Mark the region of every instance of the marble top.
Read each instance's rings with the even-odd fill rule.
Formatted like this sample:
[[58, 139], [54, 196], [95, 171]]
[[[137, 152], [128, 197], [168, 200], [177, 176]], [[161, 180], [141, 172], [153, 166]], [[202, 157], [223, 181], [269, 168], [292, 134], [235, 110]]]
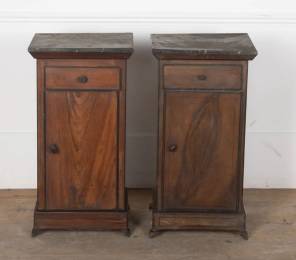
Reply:
[[35, 34], [29, 47], [28, 50], [32, 55], [35, 53], [82, 53], [109, 54], [116, 53], [131, 54], [133, 51], [133, 33], [41, 33], [39, 34]]
[[247, 59], [245, 60], [253, 59], [257, 55], [257, 51], [247, 33], [239, 33], [237, 34], [151, 34], [152, 44], [152, 48], [154, 55], [160, 58], [173, 57], [177, 58], [178, 56], [187, 58], [191, 56], [195, 58], [218, 59]]

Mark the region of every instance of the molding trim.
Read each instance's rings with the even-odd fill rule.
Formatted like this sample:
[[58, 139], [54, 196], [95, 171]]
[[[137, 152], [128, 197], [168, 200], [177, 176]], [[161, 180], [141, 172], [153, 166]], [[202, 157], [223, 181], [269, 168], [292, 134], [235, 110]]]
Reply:
[[[255, 131], [251, 131], [247, 129], [246, 130], [246, 134], [266, 134], [266, 135], [270, 134], [289, 135], [287, 134], [296, 135], [296, 131]], [[133, 132], [131, 133], [127, 133], [126, 137], [128, 138], [141, 137], [139, 138], [144, 137], [154, 138], [157, 136], [156, 133], [142, 132]], [[23, 131], [25, 132], [17, 131], [0, 131], [0, 136], [3, 135], [37, 135], [37, 132], [35, 131], [29, 132]]]
[[144, 14], [142, 15], [138, 13], [137, 14], [131, 13], [126, 15], [110, 13], [78, 12], [48, 12], [24, 10], [20, 11], [1, 10], [0, 13], [0, 23], [25, 23], [23, 22], [32, 23], [176, 23], [210, 23], [208, 24], [217, 23], [260, 23], [267, 24], [271, 23], [282, 24], [296, 24], [296, 12], [284, 11], [279, 12], [271, 11], [257, 11], [247, 12], [243, 10], [236, 10], [229, 12], [209, 12], [189, 13], [168, 14], [168, 13], [153, 15]]

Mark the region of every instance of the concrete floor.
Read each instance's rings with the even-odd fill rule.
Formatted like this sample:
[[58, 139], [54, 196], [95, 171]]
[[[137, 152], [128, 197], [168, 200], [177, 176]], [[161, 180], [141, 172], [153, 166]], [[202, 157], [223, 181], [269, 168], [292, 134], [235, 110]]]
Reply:
[[132, 236], [128, 238], [117, 232], [47, 232], [31, 239], [32, 217], [36, 191], [28, 190], [12, 190], [10, 191], [0, 191], [0, 259], [28, 259], [33, 260], [37, 259], [48, 260], [58, 259], [69, 260], [83, 259], [116, 260], [154, 260], [159, 259], [170, 260], [189, 260], [193, 259], [210, 260], [240, 259], [245, 260], [276, 260], [285, 260], [296, 259], [296, 190], [246, 190], [245, 195], [245, 202], [248, 219], [249, 240], [245, 241], [238, 235], [221, 232], [166, 232], [152, 239], [147, 236], [150, 226], [151, 214], [148, 210], [148, 205], [151, 199], [151, 191], [129, 191], [132, 220]]

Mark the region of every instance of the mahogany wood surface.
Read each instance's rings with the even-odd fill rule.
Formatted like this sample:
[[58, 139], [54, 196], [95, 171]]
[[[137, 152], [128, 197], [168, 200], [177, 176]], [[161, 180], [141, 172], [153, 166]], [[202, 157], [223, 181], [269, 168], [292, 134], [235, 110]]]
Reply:
[[[245, 214], [242, 195], [243, 185], [243, 164], [245, 113], [246, 95], [247, 61], [159, 60], [160, 79], [159, 94], [159, 109], [158, 168], [157, 181], [154, 194], [152, 233], [161, 230], [221, 230], [238, 232], [244, 237], [248, 236], [245, 229]], [[226, 88], [212, 88], [205, 85], [196, 85], [190, 88], [190, 79], [184, 82], [177, 88], [165, 88], [167, 76], [166, 71], [166, 66], [181, 66], [186, 65], [191, 66], [198, 66], [202, 64], [212, 65], [216, 67], [224, 66], [235, 67], [241, 67], [239, 76], [241, 84], [240, 88], [229, 88], [227, 73], [225, 77], [221, 74], [217, 76], [220, 82], [225, 82]], [[184, 72], [187, 77], [191, 73]], [[231, 76], [229, 82], [233, 82]]]
[[[83, 43], [88, 39], [85, 35], [77, 40], [73, 50], [69, 41], [63, 46], [66, 35], [56, 36], [45, 35], [51, 39], [59, 38], [58, 53], [56, 48], [49, 49], [56, 43], [52, 42], [47, 44], [43, 37], [37, 37], [31, 50], [35, 57], [40, 57], [37, 61], [37, 101], [38, 127], [37, 131], [38, 139], [37, 145], [38, 157], [37, 188], [37, 200], [34, 219], [33, 235], [43, 230], [55, 229], [70, 230], [124, 230], [128, 235], [128, 214], [127, 195], [125, 187], [125, 172], [126, 76], [126, 59], [131, 53], [132, 39], [130, 35], [122, 41], [114, 44], [100, 56], [101, 49], [106, 43], [106, 39], [101, 39], [101, 43], [95, 44], [95, 40], [107, 36], [103, 34], [93, 38], [93, 45], [91, 49], [86, 48], [87, 44], [79, 47], [77, 43]], [[76, 46], [81, 53], [94, 53], [90, 59], [84, 59], [84, 55], [75, 55], [63, 59], [63, 53], [74, 54]], [[114, 38], [119, 39], [121, 35], [108, 35], [107, 43]], [[48, 52], [58, 54], [58, 56], [45, 58]], [[124, 50], [114, 50], [119, 44]], [[39, 49], [38, 42], [42, 45]]]
[[37, 60], [37, 208], [41, 210], [45, 209], [46, 205], [45, 188], [46, 183], [45, 182], [45, 152], [44, 154], [45, 148], [45, 98], [44, 81], [45, 81], [44, 77], [45, 75], [41, 72], [44, 70], [44, 66], [45, 62], [42, 60]]
[[237, 214], [229, 213], [228, 214], [222, 213], [210, 214], [212, 213], [195, 213], [186, 212], [177, 214], [171, 213], [155, 213], [153, 221], [157, 225], [159, 229], [164, 230], [191, 230], [189, 229], [198, 230], [212, 230], [233, 231], [244, 232], [244, 227], [245, 215], [241, 213]]
[[[46, 185], [47, 209], [80, 209], [115, 209], [117, 205], [116, 191], [117, 181], [117, 127], [117, 92], [98, 92], [66, 91], [58, 92], [48, 91], [46, 94], [46, 109], [47, 113], [46, 124]], [[55, 153], [49, 148], [53, 145], [57, 145], [59, 150]]]
[[[44, 217], [51, 212], [68, 212], [67, 217], [76, 212], [106, 212], [113, 211], [116, 217], [116, 211], [127, 212], [125, 184], [125, 100], [126, 60], [81, 60], [77, 59], [71, 60], [46, 59], [38, 61], [38, 183], [38, 191], [37, 206], [35, 219], [37, 224], [41, 211]], [[68, 74], [69, 67], [73, 69], [73, 75], [81, 75], [81, 69], [87, 71], [91, 68], [102, 73], [107, 67], [107, 74], [101, 78], [94, 74], [87, 74], [91, 82], [92, 76], [99, 84], [86, 87], [82, 84], [72, 84], [73, 77], [62, 76], [66, 68]], [[52, 225], [56, 229], [62, 229], [61, 221], [55, 227], [55, 220]], [[55, 73], [47, 73], [49, 68], [56, 68]], [[119, 216], [125, 218], [124, 222], [127, 222], [127, 214]], [[65, 85], [59, 84], [54, 84], [62, 81]], [[117, 88], [111, 88], [114, 82]], [[107, 222], [105, 229], [111, 226]], [[50, 222], [51, 214], [46, 219]], [[83, 216], [79, 219], [83, 222]], [[82, 229], [78, 225], [76, 229]], [[34, 230], [39, 228], [34, 226]], [[108, 84], [100, 84], [104, 82]]]
[[194, 88], [203, 89], [240, 89], [242, 86], [242, 66], [238, 64], [234, 65], [222, 64], [224, 65], [206, 64], [208, 63], [202, 64], [191, 65], [189, 64], [177, 65], [169, 65], [164, 67], [164, 87], [174, 89], [178, 88], [183, 89], [190, 89]]
[[35, 220], [33, 233], [44, 230], [120, 230], [125, 231], [128, 227], [127, 212], [113, 212], [91, 211], [79, 211], [81, 212], [74, 211], [54, 212], [56, 211], [45, 212], [39, 211], [35, 211]]
[[254, 58], [257, 53], [255, 48], [246, 34], [210, 34], [202, 35], [196, 34], [182, 35], [152, 35], [153, 53], [159, 60], [159, 90], [158, 149], [157, 177], [154, 192], [151, 236], [161, 230], [218, 230], [239, 232], [243, 237], [247, 239], [246, 222], [246, 216], [243, 203], [243, 188], [245, 133], [248, 59]]
[[77, 89], [118, 89], [120, 86], [120, 72], [119, 68], [105, 68], [85, 67], [81, 68], [65, 67], [46, 67], [46, 88], [51, 89], [60, 89], [64, 88]]
[[[189, 92], [183, 93], [169, 92], [165, 94], [165, 125], [163, 183], [163, 208], [167, 210], [181, 209], [187, 209], [195, 210], [199, 209], [216, 210], [236, 210], [237, 206], [237, 192], [238, 178], [237, 174], [238, 168], [238, 155], [239, 133], [240, 106], [241, 98], [240, 94], [229, 93], [225, 94], [213, 93], [201, 93]], [[172, 151], [169, 149], [173, 145], [177, 146], [176, 150]]]

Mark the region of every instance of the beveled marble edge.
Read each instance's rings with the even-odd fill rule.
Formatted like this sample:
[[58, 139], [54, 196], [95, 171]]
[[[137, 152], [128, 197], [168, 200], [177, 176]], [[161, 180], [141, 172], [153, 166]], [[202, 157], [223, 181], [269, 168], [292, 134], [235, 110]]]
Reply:
[[182, 51], [174, 50], [159, 50], [155, 49], [151, 51], [155, 57], [159, 59], [183, 59], [188, 60], [192, 59], [203, 60], [252, 60], [257, 56], [257, 52], [252, 54], [248, 53], [245, 53], [235, 54], [231, 52], [224, 52], [223, 54], [207, 52], [187, 51], [186, 52]]
[[[38, 33], [34, 35], [34, 36], [27, 50], [34, 56], [34, 54], [49, 53], [71, 53], [76, 54], [83, 53], [106, 54], [113, 54], [111, 53], [118, 54], [131, 54], [133, 51], [133, 33], [56, 33]], [[38, 41], [42, 41], [44, 39], [38, 39], [38, 37], [47, 36], [49, 37], [59, 35], [63, 35], [65, 36], [70, 35], [72, 36], [77, 35], [77, 36], [81, 35], [85, 36], [89, 35], [89, 36], [97, 34], [96, 35], [118, 36], [123, 35], [128, 36], [125, 42], [121, 43], [114, 43], [119, 47], [112, 47], [110, 42], [110, 47], [71, 47], [65, 46], [67, 47], [62, 47], [42, 46], [42, 44], [38, 47]], [[44, 41], [48, 40], [45, 37]]]
[[[246, 33], [212, 33], [214, 34], [206, 33], [201, 33], [199, 34], [151, 34], [152, 46], [152, 51], [154, 55], [158, 58], [166, 58], [170, 59], [177, 58], [188, 59], [192, 58], [197, 59], [221, 59], [244, 60], [251, 60], [255, 58], [258, 54], [256, 49], [248, 34]], [[244, 37], [248, 44], [247, 48], [243, 48], [238, 46], [232, 49], [212, 48], [204, 48], [184, 47], [172, 46], [174, 42], [173, 36], [184, 36], [213, 36], [213, 38], [216, 36], [240, 36]], [[173, 40], [170, 42], [171, 46], [162, 46], [156, 41], [160, 40], [155, 38], [160, 36], [165, 38], [167, 36]]]

